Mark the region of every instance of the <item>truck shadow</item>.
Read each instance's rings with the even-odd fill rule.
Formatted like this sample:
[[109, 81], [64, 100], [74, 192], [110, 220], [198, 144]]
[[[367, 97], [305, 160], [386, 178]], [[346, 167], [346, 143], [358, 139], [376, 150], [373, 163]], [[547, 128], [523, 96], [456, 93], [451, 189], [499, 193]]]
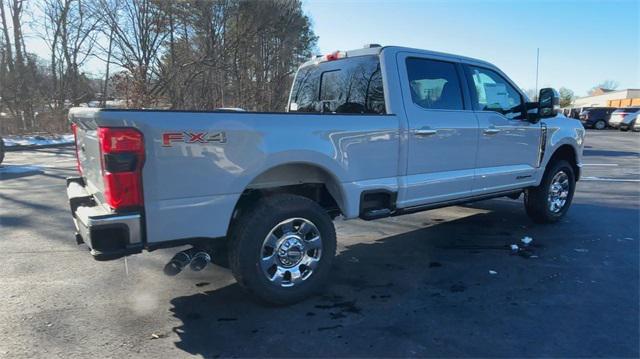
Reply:
[[592, 156], [615, 157], [640, 157], [640, 152], [626, 151], [599, 150], [595, 150], [585, 149], [583, 152], [583, 156]]
[[[423, 214], [378, 221], [382, 233], [392, 224], [412, 223], [423, 228], [372, 240], [350, 240], [336, 258], [330, 282], [323, 294], [289, 307], [273, 307], [256, 302], [235, 284], [211, 291], [172, 299], [171, 313], [182, 323], [172, 329], [179, 339], [175, 344], [181, 350], [206, 357], [229, 356], [250, 357], [293, 356], [462, 356], [474, 353], [481, 356], [512, 355], [557, 355], [560, 351], [577, 355], [592, 355], [597, 345], [585, 343], [583, 338], [601, 333], [610, 337], [609, 328], [619, 325], [626, 331], [638, 334], [637, 279], [638, 262], [631, 253], [638, 248], [637, 231], [628, 234], [636, 239], [622, 243], [630, 252], [624, 260], [630, 267], [620, 273], [619, 280], [628, 284], [618, 290], [629, 296], [629, 308], [636, 308], [635, 312], [594, 319], [589, 313], [606, 312], [609, 293], [597, 292], [583, 302], [584, 289], [580, 284], [597, 275], [601, 255], [595, 248], [604, 244], [594, 239], [600, 233], [584, 233], [580, 231], [590, 220], [582, 214], [601, 213], [599, 220], [627, 219], [638, 227], [637, 210], [575, 204], [567, 220], [553, 226], [533, 226], [525, 216], [521, 202], [489, 201], [465, 207], [475, 212], [466, 217], [448, 221]], [[526, 235], [534, 237], [533, 245], [526, 249], [527, 255], [513, 254], [508, 246]], [[637, 349], [627, 342], [622, 346], [612, 346], [613, 355], [637, 354]], [[358, 226], [372, 226], [370, 222], [356, 221], [350, 231], [357, 233]], [[565, 328], [562, 344], [555, 340], [561, 327]], [[591, 255], [575, 252], [574, 248], [589, 248]], [[606, 292], [621, 283], [605, 283]], [[539, 346], [541, 342], [556, 343]]]

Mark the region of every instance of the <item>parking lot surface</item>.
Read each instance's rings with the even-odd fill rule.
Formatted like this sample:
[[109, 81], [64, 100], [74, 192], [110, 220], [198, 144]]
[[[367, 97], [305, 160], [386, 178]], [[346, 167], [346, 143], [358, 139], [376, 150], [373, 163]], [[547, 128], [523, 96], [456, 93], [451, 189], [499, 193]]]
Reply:
[[[330, 283], [323, 294], [290, 307], [276, 308], [257, 303], [241, 291], [228, 270], [214, 265], [199, 273], [187, 271], [175, 277], [164, 277], [161, 269], [177, 249], [157, 251], [109, 262], [95, 262], [86, 250], [74, 244], [73, 227], [66, 200], [64, 177], [75, 175], [75, 159], [72, 147], [8, 152], [0, 176], [0, 357], [216, 357], [220, 356], [369, 357], [374, 356], [501, 357], [639, 357], [640, 155], [640, 134], [611, 131], [587, 131], [583, 177], [579, 183], [571, 210], [559, 224], [533, 225], [524, 212], [522, 200], [499, 199], [370, 222], [359, 221], [337, 222], [339, 251]], [[534, 239], [526, 256], [513, 255], [508, 247], [527, 235]]]

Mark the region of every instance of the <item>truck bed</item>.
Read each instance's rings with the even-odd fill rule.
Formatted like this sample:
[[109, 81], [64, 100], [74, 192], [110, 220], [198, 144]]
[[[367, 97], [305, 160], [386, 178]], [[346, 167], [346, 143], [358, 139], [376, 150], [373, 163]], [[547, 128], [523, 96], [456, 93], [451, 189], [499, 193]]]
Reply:
[[[81, 163], [83, 177], [91, 194], [99, 201], [103, 200], [100, 157], [96, 133], [97, 127], [134, 127], [144, 135], [145, 164], [142, 171], [144, 202], [144, 227], [146, 231], [145, 242], [150, 244], [180, 239], [224, 236], [238, 198], [248, 187], [260, 185], [259, 181], [268, 181], [268, 172], [285, 164], [309, 164], [310, 168], [332, 174], [337, 185], [332, 190], [339, 191], [339, 187], [352, 186], [364, 189], [368, 186], [383, 187], [396, 192], [399, 169], [400, 125], [397, 115], [387, 115], [281, 113], [93, 109], [71, 109], [70, 120], [78, 126], [78, 142]], [[358, 217], [357, 199], [347, 197], [339, 206], [346, 217]]]

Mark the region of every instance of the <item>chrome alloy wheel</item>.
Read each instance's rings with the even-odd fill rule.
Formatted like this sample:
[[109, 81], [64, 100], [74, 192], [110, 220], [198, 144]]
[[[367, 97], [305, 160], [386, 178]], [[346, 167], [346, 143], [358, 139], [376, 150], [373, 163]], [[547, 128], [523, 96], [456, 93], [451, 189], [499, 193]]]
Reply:
[[264, 275], [274, 284], [281, 287], [291, 287], [299, 284], [309, 278], [318, 265], [322, 254], [322, 240], [318, 228], [309, 220], [302, 218], [291, 218], [277, 224], [266, 237], [262, 245], [259, 264]]
[[549, 210], [553, 213], [559, 213], [563, 208], [567, 202], [567, 198], [569, 194], [569, 178], [567, 174], [563, 171], [558, 171], [554, 176], [551, 182], [548, 195], [548, 202]]

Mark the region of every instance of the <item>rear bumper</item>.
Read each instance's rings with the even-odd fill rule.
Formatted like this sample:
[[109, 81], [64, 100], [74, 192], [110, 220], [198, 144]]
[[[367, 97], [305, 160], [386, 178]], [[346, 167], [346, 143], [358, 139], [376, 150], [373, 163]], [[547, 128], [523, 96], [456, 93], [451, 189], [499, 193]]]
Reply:
[[84, 180], [80, 177], [67, 178], [67, 194], [73, 219], [77, 230], [76, 237], [78, 243], [84, 242], [90, 249], [92, 255], [98, 260], [110, 260], [141, 252], [143, 247], [142, 215], [136, 212], [122, 213], [113, 213], [108, 209], [97, 203], [91, 194], [87, 191]]

